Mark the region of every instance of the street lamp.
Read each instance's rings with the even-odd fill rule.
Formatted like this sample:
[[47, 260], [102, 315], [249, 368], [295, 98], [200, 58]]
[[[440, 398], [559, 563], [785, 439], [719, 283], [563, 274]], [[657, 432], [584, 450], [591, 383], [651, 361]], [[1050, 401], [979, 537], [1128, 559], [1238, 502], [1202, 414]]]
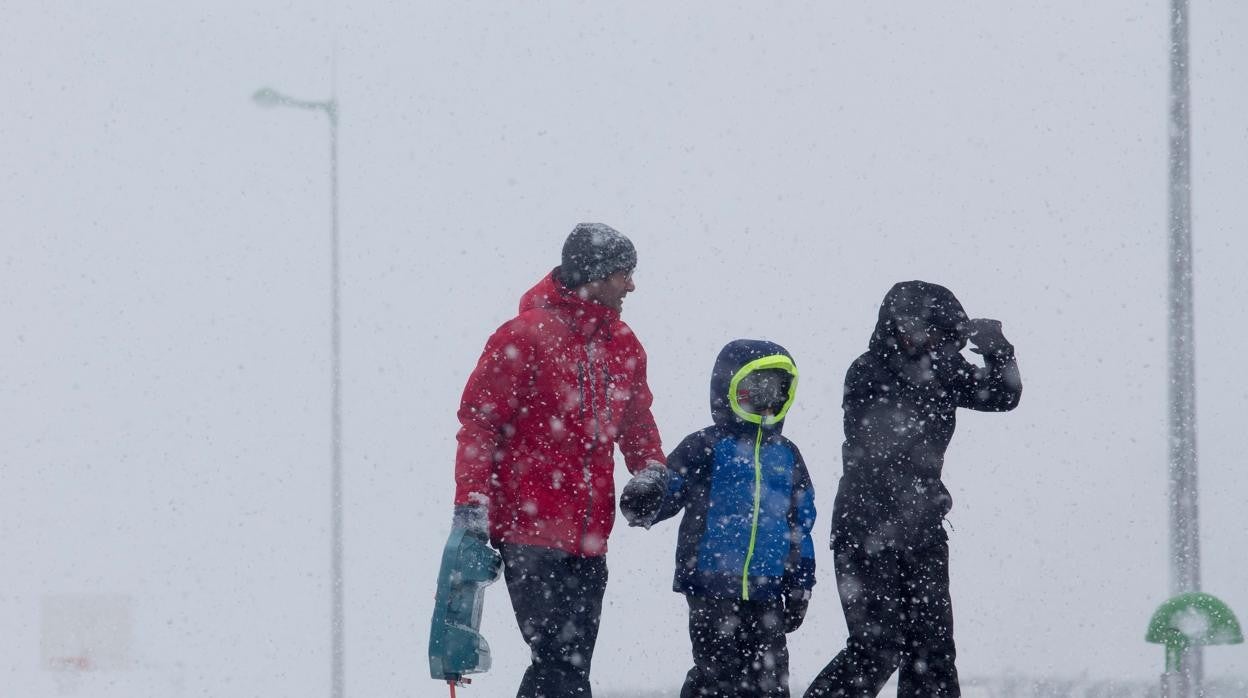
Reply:
[[343, 587], [343, 530], [340, 383], [339, 239], [338, 222], [338, 167], [337, 146], [338, 106], [335, 96], [326, 101], [308, 101], [291, 98], [270, 88], [262, 88], [252, 95], [256, 104], [263, 107], [276, 107], [280, 106], [322, 111], [327, 115], [329, 123], [331, 202], [331, 398], [331, 684], [331, 698], [342, 698], [344, 694]]

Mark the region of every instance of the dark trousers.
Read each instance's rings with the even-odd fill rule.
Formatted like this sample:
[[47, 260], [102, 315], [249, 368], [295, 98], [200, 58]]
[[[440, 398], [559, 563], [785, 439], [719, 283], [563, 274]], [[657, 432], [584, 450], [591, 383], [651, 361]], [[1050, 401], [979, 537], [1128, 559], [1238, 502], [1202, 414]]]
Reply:
[[948, 544], [942, 540], [916, 550], [883, 549], [869, 554], [858, 544], [837, 545], [835, 563], [839, 592], [849, 632], [848, 644], [821, 672], [804, 695], [808, 698], [876, 696], [895, 670], [900, 670], [898, 696], [932, 698], [961, 696], [955, 662], [952, 607], [949, 593]]
[[788, 657], [781, 600], [749, 601], [710, 599], [687, 596], [690, 609], [689, 627], [694, 664], [688, 673], [681, 694], [681, 698], [788, 698]]
[[531, 651], [531, 664], [525, 673], [516, 698], [592, 698], [589, 677], [592, 657], [598, 633], [602, 602], [608, 577], [605, 557], [582, 557], [545, 547], [504, 544], [499, 547], [504, 563], [504, 576], [519, 628]]

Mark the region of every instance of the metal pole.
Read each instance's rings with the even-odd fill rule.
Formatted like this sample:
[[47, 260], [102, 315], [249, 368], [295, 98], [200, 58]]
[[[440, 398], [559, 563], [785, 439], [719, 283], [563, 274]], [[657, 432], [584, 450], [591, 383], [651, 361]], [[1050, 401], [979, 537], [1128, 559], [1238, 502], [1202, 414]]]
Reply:
[[332, 649], [331, 698], [343, 698], [345, 685], [344, 664], [344, 589], [343, 566], [343, 495], [341, 407], [341, 348], [339, 250], [338, 185], [338, 106], [335, 96], [325, 105], [330, 127], [331, 202], [331, 411], [332, 450], [331, 489], [332, 548], [331, 553], [331, 605]]
[[[1200, 590], [1200, 566], [1194, 366], [1193, 293], [1191, 222], [1190, 140], [1188, 50], [1188, 0], [1171, 0], [1170, 36], [1169, 159], [1169, 355], [1169, 399], [1170, 415], [1169, 448], [1170, 485], [1169, 497], [1170, 525], [1171, 595]], [[1203, 671], [1200, 647], [1191, 647], [1182, 658], [1181, 697], [1191, 698], [1199, 694]]]
[[329, 101], [321, 102], [294, 99], [270, 88], [262, 88], [253, 95], [253, 99], [258, 105], [266, 107], [281, 106], [324, 111], [329, 119], [330, 137], [330, 290], [331, 322], [330, 333], [331, 365], [331, 561], [331, 698], [343, 698], [345, 682], [344, 675], [343, 528], [343, 497], [342, 493], [343, 473], [342, 458], [340, 320], [340, 292], [338, 176], [338, 106], [335, 89]]

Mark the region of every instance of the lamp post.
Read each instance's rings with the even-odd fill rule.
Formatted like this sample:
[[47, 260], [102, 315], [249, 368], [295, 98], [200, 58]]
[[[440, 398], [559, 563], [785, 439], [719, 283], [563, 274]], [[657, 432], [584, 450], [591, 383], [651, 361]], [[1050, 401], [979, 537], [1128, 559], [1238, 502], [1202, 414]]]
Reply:
[[331, 284], [331, 573], [331, 698], [342, 698], [344, 694], [343, 587], [343, 532], [340, 365], [340, 305], [338, 206], [338, 164], [337, 147], [338, 105], [335, 97], [320, 102], [294, 99], [269, 88], [262, 88], [253, 95], [253, 100], [262, 107], [275, 107], [280, 106], [323, 111], [328, 118], [329, 126], [331, 202], [330, 266]]
[[[1189, 87], [1188, 0], [1171, 0], [1170, 15], [1169, 172], [1169, 377], [1170, 563], [1170, 591], [1172, 596], [1197, 592], [1201, 587], [1197, 476], [1192, 269]], [[1201, 648], [1198, 643], [1180, 647], [1182, 672], [1173, 679], [1178, 697], [1195, 697], [1200, 691], [1203, 671]]]

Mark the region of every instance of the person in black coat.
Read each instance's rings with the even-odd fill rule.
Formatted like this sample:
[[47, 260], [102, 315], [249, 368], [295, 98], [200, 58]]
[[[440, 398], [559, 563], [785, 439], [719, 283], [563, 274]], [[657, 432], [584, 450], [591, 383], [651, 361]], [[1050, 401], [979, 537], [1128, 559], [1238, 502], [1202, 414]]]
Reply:
[[[1004, 413], [1018, 406], [1022, 387], [1012, 345], [1005, 339], [997, 320], [969, 319], [954, 294], [942, 286], [922, 281], [896, 283], [885, 297], [868, 350], [854, 361], [846, 376], [843, 402], [844, 416], [843, 473], [834, 504], [832, 538], [838, 587], [849, 633], [846, 647], [823, 669], [804, 696], [876, 696], [895, 670], [900, 670], [898, 696], [959, 696], [949, 584], [947, 539], [942, 523], [953, 502], [941, 479], [945, 451], [954, 433], [957, 407]], [[968, 340], [985, 361], [983, 368], [968, 362], [960, 353]]]

